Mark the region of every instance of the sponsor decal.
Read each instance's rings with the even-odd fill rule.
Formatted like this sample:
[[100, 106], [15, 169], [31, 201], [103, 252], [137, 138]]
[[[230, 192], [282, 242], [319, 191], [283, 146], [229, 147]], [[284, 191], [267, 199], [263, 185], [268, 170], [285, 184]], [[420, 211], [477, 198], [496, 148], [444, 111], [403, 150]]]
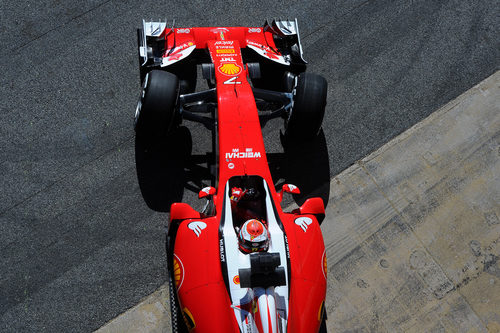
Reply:
[[238, 158], [236, 159], [245, 158], [258, 158], [262, 157], [260, 152], [255, 152], [254, 153], [253, 148], [246, 148], [243, 152], [242, 150], [241, 152], [239, 148], [234, 148], [233, 147], [232, 152], [224, 154], [226, 159]]
[[280, 60], [281, 58], [281, 56], [274, 51], [268, 46], [265, 46], [261, 44], [251, 41], [247, 41], [247, 45], [250, 45], [260, 50], [261, 51], [255, 50], [259, 53], [264, 56], [270, 58], [268, 59]]
[[323, 254], [322, 261], [322, 268], [325, 279], [327, 279], [327, 264], [326, 249]]
[[241, 84], [241, 82], [236, 80], [238, 79], [237, 78], [239, 77], [235, 76], [223, 82], [223, 84], [228, 84], [226, 85], [233, 84]]
[[229, 29], [228, 28], [220, 27], [216, 27], [218, 28], [214, 28], [210, 30], [211, 32], [215, 33], [222, 32], [220, 31], [225, 32], [229, 32]]
[[287, 258], [290, 259], [289, 247], [288, 240], [286, 235], [284, 235], [284, 241], [286, 250]]
[[172, 50], [172, 53], [168, 54], [169, 50], [166, 51], [163, 57], [161, 67], [164, 67], [170, 65], [170, 64], [179, 60], [189, 55], [195, 48], [195, 46], [193, 42], [187, 42], [185, 43], [180, 45]]
[[220, 239], [219, 243], [220, 251], [220, 260], [221, 262], [225, 262], [225, 256], [224, 243], [223, 239]]
[[182, 44], [174, 49], [173, 53], [166, 57], [166, 59], [167, 61], [178, 60], [184, 56], [185, 55], [182, 51], [194, 45], [194, 43], [192, 42], [189, 42]]
[[183, 28], [181, 29], [177, 29], [177, 33], [186, 34], [190, 33], [190, 29], [188, 28]]
[[234, 48], [232, 49], [217, 49], [216, 52], [218, 54], [232, 54], [236, 53], [235, 49]]
[[261, 28], [249, 28], [248, 31], [250, 33], [259, 33], [261, 32]]
[[236, 62], [236, 59], [232, 57], [224, 57], [226, 58], [222, 58], [221, 57], [220, 62]]
[[268, 50], [267, 50], [264, 55], [268, 57], [268, 58], [275, 59], [279, 59], [280, 57], [276, 54], [275, 53]]
[[183, 318], [187, 327], [188, 331], [192, 331], [196, 326], [192, 313], [185, 307], [184, 309], [183, 307]]
[[229, 32], [229, 29], [225, 28], [215, 28], [210, 30], [210, 32], [217, 34], [219, 34], [220, 39], [221, 39], [223, 42], [225, 38], [224, 33]]
[[181, 287], [184, 279], [184, 269], [182, 261], [174, 254], [173, 262], [174, 280], [175, 287], [176, 287], [178, 291]]
[[304, 232], [307, 232], [308, 226], [312, 223], [312, 219], [308, 217], [300, 217], [296, 219], [295, 220], [295, 224], [301, 227]]
[[233, 45], [234, 41], [218, 41], [213, 44], [215, 45]]
[[194, 43], [192, 42], [186, 42], [188, 43], [184, 43], [180, 45], [174, 49], [174, 52], [180, 51], [188, 48], [189, 47], [194, 45]]
[[204, 187], [201, 191], [207, 194], [209, 194], [211, 187]]
[[233, 281], [234, 284], [238, 285], [240, 284], [240, 280], [239, 275], [235, 275], [237, 276], [234, 276]]
[[229, 75], [234, 76], [232, 75], [237, 75], [242, 71], [241, 66], [235, 63], [222, 63], [218, 68], [219, 72], [220, 72], [225, 75]]
[[229, 163], [228, 166], [229, 169], [234, 169], [235, 166], [234, 163]]
[[188, 228], [193, 231], [196, 235], [198, 238], [201, 234], [202, 230], [206, 228], [207, 226], [207, 224], [203, 222], [199, 221], [195, 221], [188, 224]]
[[167, 61], [178, 60], [183, 56], [183, 53], [181, 52], [174, 54], [167, 57]]
[[247, 41], [247, 44], [250, 45], [255, 46], [259, 48], [263, 49], [266, 47], [261, 44], [251, 41]]

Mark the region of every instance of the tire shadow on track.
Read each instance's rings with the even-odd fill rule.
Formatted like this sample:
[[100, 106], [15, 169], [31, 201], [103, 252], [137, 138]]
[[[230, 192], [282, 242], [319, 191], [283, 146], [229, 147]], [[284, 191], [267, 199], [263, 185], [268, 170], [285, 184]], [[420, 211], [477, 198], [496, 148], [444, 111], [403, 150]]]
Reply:
[[150, 209], [161, 212], [169, 212], [171, 203], [182, 201], [186, 178], [186, 173], [184, 169], [190, 155], [192, 147], [192, 139], [189, 131], [186, 127], [181, 126], [172, 133], [159, 140], [155, 140], [154, 144], [150, 144], [151, 140], [143, 140], [137, 135], [135, 141], [135, 154], [136, 168], [139, 185], [144, 201]]
[[[313, 140], [305, 142], [298, 142], [291, 144], [285, 145], [284, 153], [268, 154], [268, 158], [273, 180], [283, 179], [285, 181], [276, 183], [276, 188], [279, 190], [284, 182], [298, 186], [301, 192], [300, 194], [293, 195], [293, 199], [298, 206], [302, 205], [308, 198], [315, 197], [321, 197], [326, 208], [329, 201], [331, 179], [327, 143], [322, 129], [319, 133]], [[291, 203], [284, 200], [283, 207]]]

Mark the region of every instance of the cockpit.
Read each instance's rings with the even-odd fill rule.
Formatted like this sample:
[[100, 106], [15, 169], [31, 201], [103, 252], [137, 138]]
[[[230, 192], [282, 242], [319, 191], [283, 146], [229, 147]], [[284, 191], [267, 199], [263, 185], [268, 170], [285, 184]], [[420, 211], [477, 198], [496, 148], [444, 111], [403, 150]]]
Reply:
[[265, 201], [266, 201], [266, 191], [263, 185], [264, 182], [262, 178], [258, 176], [234, 176], [229, 181], [229, 192], [233, 222], [235, 227], [240, 227], [246, 220], [255, 219], [262, 221], [267, 221]]
[[262, 178], [257, 176], [234, 176], [229, 181], [229, 200], [231, 208], [231, 214], [234, 230], [237, 235], [239, 248], [243, 253], [264, 252], [269, 249], [270, 237], [268, 228], [266, 206], [266, 190], [264, 187], [264, 182]]

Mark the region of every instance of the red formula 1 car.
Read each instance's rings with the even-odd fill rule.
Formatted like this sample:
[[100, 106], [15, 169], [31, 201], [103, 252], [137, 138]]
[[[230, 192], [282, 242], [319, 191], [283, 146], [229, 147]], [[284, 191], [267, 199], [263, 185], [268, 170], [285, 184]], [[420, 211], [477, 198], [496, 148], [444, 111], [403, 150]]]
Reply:
[[[323, 220], [325, 212], [322, 198], [309, 198], [299, 209], [285, 213], [280, 206], [284, 192], [299, 193], [297, 186], [286, 184], [277, 192], [270, 173], [261, 128], [271, 118], [282, 117], [285, 121], [283, 142], [289, 144], [314, 138], [320, 129], [326, 103], [327, 83], [322, 76], [306, 73], [296, 20], [276, 20], [261, 27], [210, 27], [180, 28], [170, 27], [164, 22], [144, 22], [138, 33], [140, 71], [143, 90], [136, 110], [135, 127], [137, 138], [145, 142], [159, 140], [177, 128], [183, 119], [200, 122], [213, 132], [213, 185], [202, 188], [198, 197], [207, 199], [207, 204], [201, 213], [185, 203], [171, 204], [167, 240], [167, 246], [173, 330], [179, 332], [317, 332], [325, 329], [326, 259], [324, 244], [319, 224]], [[208, 85], [208, 90], [194, 92], [199, 68]]]

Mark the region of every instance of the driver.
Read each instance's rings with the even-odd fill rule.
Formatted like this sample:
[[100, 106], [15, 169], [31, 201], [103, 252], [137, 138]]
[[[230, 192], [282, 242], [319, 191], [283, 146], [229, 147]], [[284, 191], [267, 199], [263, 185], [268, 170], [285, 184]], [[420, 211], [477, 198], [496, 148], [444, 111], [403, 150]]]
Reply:
[[239, 242], [239, 247], [242, 252], [248, 254], [248, 253], [257, 252], [267, 251], [269, 247], [269, 233], [265, 224], [260, 221], [256, 219], [250, 219], [245, 222], [241, 228], [239, 232], [238, 238]]

